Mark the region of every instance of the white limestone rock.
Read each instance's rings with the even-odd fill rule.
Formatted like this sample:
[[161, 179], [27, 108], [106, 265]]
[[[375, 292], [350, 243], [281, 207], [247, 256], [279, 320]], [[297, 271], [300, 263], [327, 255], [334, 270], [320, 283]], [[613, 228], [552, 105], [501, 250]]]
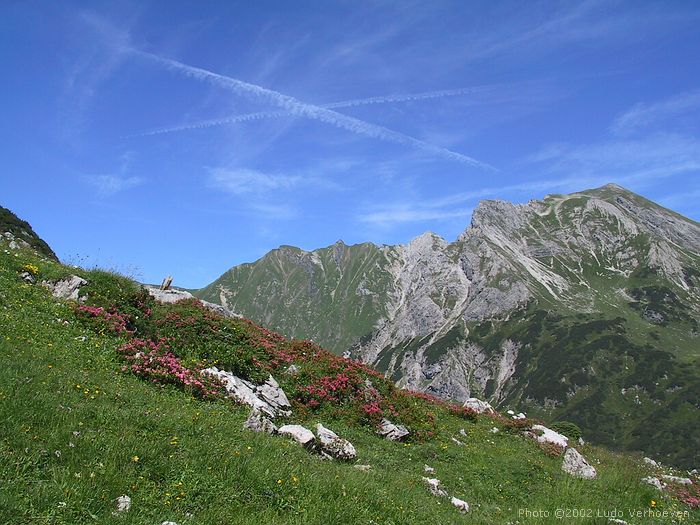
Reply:
[[494, 409], [488, 402], [481, 400], [477, 398], [472, 397], [467, 399], [464, 403], [463, 407], [470, 409], [479, 414], [488, 413], [492, 414], [495, 413]]
[[427, 473], [434, 473], [435, 471], [435, 469], [434, 468], [429, 466], [430, 465], [425, 464], [424, 467], [424, 472]]
[[565, 453], [562, 465], [562, 470], [573, 476], [591, 480], [597, 476], [597, 472], [575, 448], [568, 448]]
[[643, 460], [643, 462], [655, 468], [656, 468], [660, 467], [659, 463], [652, 459], [648, 457], [644, 457]]
[[357, 454], [355, 448], [348, 440], [341, 438], [331, 430], [318, 423], [316, 427], [320, 451], [335, 459], [342, 460], [351, 460], [355, 458]]
[[271, 375], [263, 385], [257, 386], [228, 372], [220, 370], [215, 366], [202, 370], [202, 373], [217, 377], [224, 385], [229, 396], [241, 403], [246, 404], [272, 418], [282, 415], [287, 416], [291, 415], [291, 405], [286, 395]]
[[371, 470], [371, 465], [357, 464], [353, 466], [355, 469], [366, 472]]
[[277, 432], [280, 435], [289, 437], [306, 448], [313, 448], [316, 441], [314, 434], [308, 429], [300, 425], [295, 424], [293, 425], [285, 425], [279, 428]]
[[263, 385], [256, 387], [256, 393], [278, 413], [282, 413], [286, 415], [291, 414], [291, 405], [286, 395], [279, 385], [271, 375], [269, 375], [268, 379]]
[[244, 424], [244, 428], [257, 432], [265, 433], [273, 435], [277, 433], [277, 428], [270, 418], [260, 411], [253, 408], [250, 413], [248, 418]]
[[116, 498], [115, 503], [115, 510], [112, 514], [119, 514], [127, 512], [131, 509], [132, 499], [127, 495], [123, 495]]
[[691, 479], [687, 478], [679, 477], [671, 475], [662, 475], [662, 477], [665, 481], [673, 483], [686, 485], [690, 485], [693, 483]]
[[548, 443], [556, 445], [566, 449], [568, 446], [568, 438], [565, 436], [542, 425], [532, 425], [532, 429], [534, 432], [534, 436], [537, 441], [541, 443]]
[[73, 275], [66, 278], [54, 282], [48, 281], [42, 281], [42, 285], [49, 289], [54, 297], [70, 300], [79, 300], [80, 287], [81, 287], [89, 283], [84, 279], [75, 275]]
[[439, 479], [434, 478], [430, 478], [424, 477], [422, 478], [430, 493], [436, 496], [441, 497], [447, 497], [448, 493], [440, 487], [441, 483]]
[[469, 507], [468, 503], [460, 499], [455, 497], [451, 497], [451, 501], [452, 505], [456, 507], [463, 514], [468, 512], [469, 511]]
[[[171, 304], [182, 300], [195, 298], [191, 293], [184, 290], [173, 289], [163, 290], [155, 286], [143, 286], [153, 298], [158, 302], [164, 304]], [[199, 299], [203, 306], [212, 311], [224, 317], [231, 318], [240, 318], [241, 316], [233, 312], [224, 306]]]
[[662, 481], [655, 477], [646, 477], [641, 480], [643, 482], [656, 488], [660, 491], [664, 490], [665, 485]]
[[390, 440], [395, 441], [399, 441], [409, 435], [409, 431], [405, 427], [401, 425], [397, 425], [385, 418], [381, 421], [379, 429], [378, 434]]

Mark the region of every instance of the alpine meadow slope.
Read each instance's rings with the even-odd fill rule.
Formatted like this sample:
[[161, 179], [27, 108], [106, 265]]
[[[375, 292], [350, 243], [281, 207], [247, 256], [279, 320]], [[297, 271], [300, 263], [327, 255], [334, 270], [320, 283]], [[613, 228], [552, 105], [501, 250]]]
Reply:
[[[0, 238], [0, 483], [0, 524], [50, 523], [72, 525], [87, 523], [177, 524], [391, 524], [403, 523], [536, 524], [561, 523], [560, 511], [583, 525], [622, 519], [637, 524], [694, 523], [700, 516], [700, 480], [696, 472], [680, 471], [634, 455], [617, 453], [579, 441], [575, 424], [559, 424], [555, 432], [526, 417], [497, 414], [482, 404], [471, 409], [400, 388], [367, 365], [332, 354], [310, 341], [289, 340], [246, 319], [229, 315], [193, 298], [169, 297], [113, 272], [64, 265], [28, 246], [8, 242]], [[302, 446], [287, 436], [314, 434], [298, 425], [314, 428], [318, 436]], [[263, 398], [281, 408], [273, 416]]]
[[482, 201], [474, 211], [471, 224], [453, 243], [427, 232], [405, 245], [390, 246], [367, 243], [351, 246], [341, 243], [309, 252], [290, 246], [282, 246], [253, 263], [236, 266], [194, 295], [225, 306], [291, 337], [313, 340], [339, 354], [350, 356], [372, 365], [400, 385], [461, 403], [469, 397], [481, 397], [500, 407], [512, 407], [549, 420], [566, 420], [578, 424], [592, 441], [620, 450], [640, 450], [664, 461], [692, 468], [700, 464], [700, 224], [612, 183], [599, 188], [517, 205], [501, 201]]

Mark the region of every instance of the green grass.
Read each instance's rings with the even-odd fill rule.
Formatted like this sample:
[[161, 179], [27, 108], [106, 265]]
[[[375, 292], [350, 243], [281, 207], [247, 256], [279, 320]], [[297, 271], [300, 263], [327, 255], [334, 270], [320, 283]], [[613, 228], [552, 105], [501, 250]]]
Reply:
[[[558, 523], [562, 520], [518, 517], [518, 510], [593, 509], [649, 509], [653, 498], [661, 509], [687, 510], [683, 504], [638, 482], [650, 472], [635, 458], [585, 446], [580, 450], [599, 470], [599, 479], [589, 481], [571, 478], [560, 470], [561, 459], [548, 456], [531, 439], [505, 431], [502, 423], [483, 416], [472, 422], [437, 408], [436, 436], [429, 441], [403, 444], [382, 440], [369, 428], [324, 415], [320, 421], [353, 442], [358, 451], [357, 463], [373, 465], [370, 472], [361, 472], [349, 464], [324, 461], [282, 438], [256, 434], [241, 427], [249, 411], [228, 401], [203, 402], [171, 386], [154, 385], [122, 371], [116, 348], [126, 340], [108, 333], [99, 335], [77, 319], [70, 304], [53, 299], [44, 288], [21, 282], [17, 271], [25, 263], [36, 264], [43, 273], [60, 273], [61, 267], [27, 252], [0, 253], [0, 524], [65, 524], [104, 523], [157, 524], [169, 519], [181, 524], [293, 524], [336, 523], [340, 524], [467, 523], [471, 524]], [[451, 494], [469, 502], [473, 510], [464, 517], [445, 500], [429, 495], [421, 481], [426, 462]], [[106, 296], [117, 298], [128, 283], [107, 273], [82, 272]], [[113, 517], [114, 498], [126, 493], [134, 500], [131, 512]], [[695, 509], [683, 523], [698, 523], [700, 513]], [[607, 523], [605, 519], [590, 518], [570, 523]], [[673, 522], [635, 519], [631, 523], [669, 523]], [[319, 419], [311, 412], [303, 423], [312, 424]], [[450, 440], [456, 436], [466, 444], [461, 447]], [[488, 431], [495, 425], [503, 429], [496, 435]], [[469, 436], [457, 435], [463, 427]]]

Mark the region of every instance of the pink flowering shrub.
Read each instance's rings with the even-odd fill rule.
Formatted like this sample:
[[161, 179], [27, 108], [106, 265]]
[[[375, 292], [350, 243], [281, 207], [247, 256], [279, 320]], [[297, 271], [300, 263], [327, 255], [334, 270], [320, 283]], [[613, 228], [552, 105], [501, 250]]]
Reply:
[[128, 328], [128, 320], [126, 316], [116, 311], [109, 311], [102, 307], [90, 306], [79, 304], [75, 306], [75, 311], [79, 319], [87, 321], [96, 332], [101, 333], [110, 332], [120, 335], [134, 332]]
[[167, 346], [163, 340], [156, 342], [135, 338], [120, 346], [118, 352], [128, 363], [123, 367], [123, 371], [130, 371], [138, 376], [159, 384], [172, 384], [189, 391], [198, 398], [211, 399], [222, 397], [224, 393], [224, 387], [218, 379], [207, 374], [202, 374], [201, 368], [189, 368], [183, 365], [180, 359], [168, 350]]

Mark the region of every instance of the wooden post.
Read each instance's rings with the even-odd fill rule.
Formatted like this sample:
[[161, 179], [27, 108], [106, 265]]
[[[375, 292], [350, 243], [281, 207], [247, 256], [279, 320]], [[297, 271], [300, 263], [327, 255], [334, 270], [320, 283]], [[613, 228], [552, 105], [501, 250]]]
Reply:
[[160, 288], [162, 290], [169, 290], [173, 280], [172, 276], [167, 276], [163, 281]]

